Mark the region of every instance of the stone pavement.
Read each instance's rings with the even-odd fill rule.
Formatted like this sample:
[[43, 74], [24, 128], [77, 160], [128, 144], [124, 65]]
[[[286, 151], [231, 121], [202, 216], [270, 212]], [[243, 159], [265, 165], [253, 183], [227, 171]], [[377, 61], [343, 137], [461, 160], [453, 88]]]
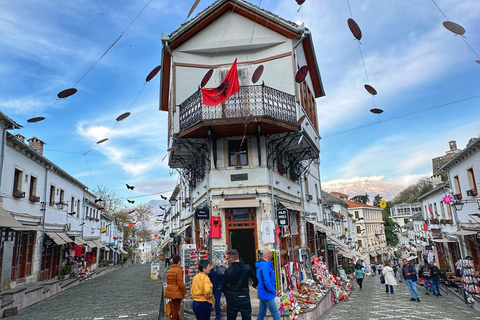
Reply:
[[395, 295], [385, 293], [385, 285], [380, 284], [379, 276], [372, 277], [367, 277], [363, 283], [363, 290], [359, 290], [358, 286], [355, 281], [354, 289], [349, 301], [339, 303], [324, 314], [319, 320], [356, 319], [367, 319], [371, 320], [380, 319], [400, 319], [439, 320], [480, 319], [480, 314], [469, 306], [458, 302], [445, 295], [438, 297], [431, 295], [425, 295], [425, 289], [418, 285], [418, 289], [421, 302], [410, 301], [411, 297], [407, 286], [405, 282], [398, 283], [398, 286], [394, 287]]

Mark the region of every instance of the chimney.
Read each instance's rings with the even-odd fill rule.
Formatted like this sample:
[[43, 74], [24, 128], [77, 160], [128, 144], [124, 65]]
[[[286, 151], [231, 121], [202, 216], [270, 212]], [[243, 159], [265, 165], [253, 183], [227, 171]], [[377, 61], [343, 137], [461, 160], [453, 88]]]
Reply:
[[457, 149], [457, 146], [456, 141], [452, 140], [453, 141], [449, 141], [450, 150], [453, 151]]
[[29, 144], [29, 146], [33, 149], [38, 153], [43, 156], [43, 150], [45, 143], [36, 137], [33, 137], [28, 140]]
[[20, 134], [16, 134], [15, 136], [16, 138], [24, 143], [25, 143], [25, 138], [24, 136]]

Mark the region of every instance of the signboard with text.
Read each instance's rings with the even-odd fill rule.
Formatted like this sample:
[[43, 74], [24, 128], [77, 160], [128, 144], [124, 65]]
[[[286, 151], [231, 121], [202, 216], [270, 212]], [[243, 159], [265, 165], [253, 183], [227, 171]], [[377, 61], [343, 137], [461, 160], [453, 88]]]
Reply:
[[288, 210], [286, 209], [278, 209], [277, 212], [277, 225], [280, 226], [288, 226], [289, 224]]

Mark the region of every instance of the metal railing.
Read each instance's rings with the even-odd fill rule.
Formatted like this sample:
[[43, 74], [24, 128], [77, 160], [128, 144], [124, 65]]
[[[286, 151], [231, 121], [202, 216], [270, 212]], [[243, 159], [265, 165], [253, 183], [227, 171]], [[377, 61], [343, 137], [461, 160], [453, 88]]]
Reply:
[[186, 130], [196, 124], [203, 120], [222, 119], [244, 117], [250, 114], [254, 116], [266, 116], [283, 121], [294, 123], [296, 122], [296, 111], [295, 96], [272, 88], [264, 85], [257, 85], [253, 86], [242, 86], [238, 92], [221, 104], [214, 106], [207, 106], [202, 104], [202, 95], [200, 89], [179, 105], [179, 113], [180, 131]]

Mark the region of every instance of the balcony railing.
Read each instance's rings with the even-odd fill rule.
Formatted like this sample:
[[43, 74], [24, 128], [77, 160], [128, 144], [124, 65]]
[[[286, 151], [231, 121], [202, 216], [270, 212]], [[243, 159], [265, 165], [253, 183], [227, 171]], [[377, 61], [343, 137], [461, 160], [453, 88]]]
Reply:
[[202, 95], [200, 89], [181, 104], [179, 113], [180, 131], [183, 131], [204, 120], [222, 119], [244, 117], [250, 114], [254, 116], [266, 116], [283, 121], [294, 123], [296, 122], [296, 111], [295, 96], [272, 88], [264, 85], [257, 85], [253, 86], [242, 86], [239, 91], [222, 104], [215, 106], [207, 106], [202, 104]]

